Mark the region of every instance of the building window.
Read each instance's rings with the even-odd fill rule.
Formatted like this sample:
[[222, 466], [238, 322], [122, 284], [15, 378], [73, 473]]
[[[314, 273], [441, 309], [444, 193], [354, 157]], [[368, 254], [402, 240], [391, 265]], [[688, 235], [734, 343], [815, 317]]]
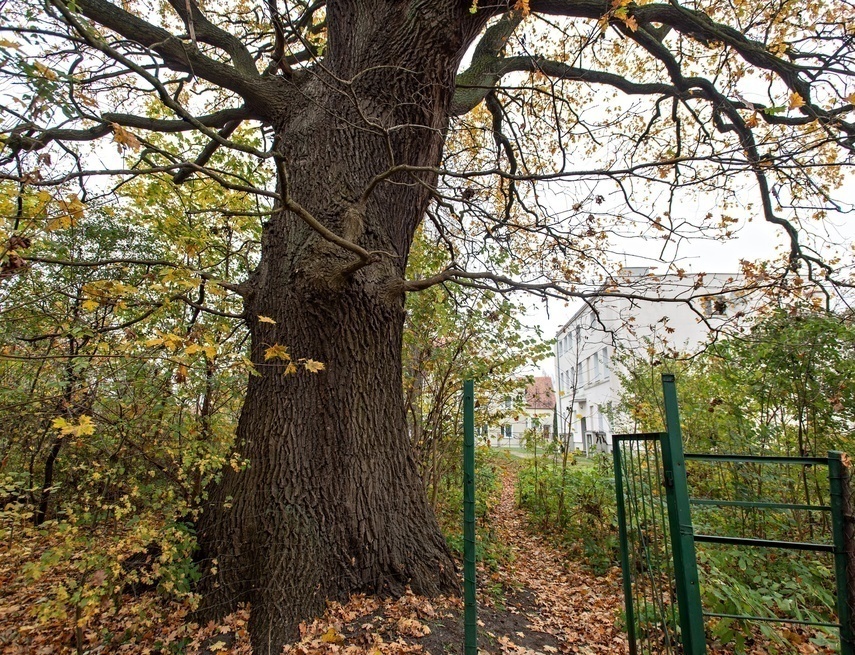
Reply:
[[596, 351], [592, 356], [593, 362], [593, 381], [598, 381], [600, 378], [600, 352]]
[[604, 379], [608, 379], [610, 374], [609, 363], [610, 365], [608, 354], [608, 348], [604, 347], [602, 350], [602, 356], [601, 354], [603, 375]]
[[724, 316], [727, 314], [728, 306], [728, 301], [723, 297], [704, 297], [701, 301], [701, 307], [703, 312], [706, 317], [710, 317], [716, 315]]
[[585, 373], [583, 363], [577, 363], [577, 382], [580, 387], [585, 384]]

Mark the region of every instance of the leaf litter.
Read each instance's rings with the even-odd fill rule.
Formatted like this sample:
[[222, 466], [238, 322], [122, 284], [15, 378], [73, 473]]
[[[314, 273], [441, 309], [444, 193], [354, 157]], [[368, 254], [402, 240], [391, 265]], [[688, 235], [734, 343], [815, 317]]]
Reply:
[[[621, 625], [622, 595], [619, 569], [613, 568], [605, 576], [597, 576], [529, 528], [524, 513], [515, 506], [515, 477], [510, 469], [504, 477], [501, 500], [491, 508], [490, 525], [496, 540], [508, 545], [510, 555], [496, 571], [478, 565], [479, 652], [483, 655], [587, 655], [627, 653], [628, 647]], [[117, 592], [116, 597], [82, 626], [75, 623], [74, 615], [40, 617], [38, 609], [63, 571], [61, 565], [40, 580], [25, 579], [22, 572], [27, 562], [38, 558], [51, 544], [42, 532], [0, 543], [0, 655], [42, 655], [120, 653], [146, 655], [163, 653], [251, 655], [248, 627], [250, 608], [244, 607], [216, 622], [199, 625], [190, 621], [191, 603], [164, 600], [153, 591], [135, 594]], [[354, 594], [346, 603], [329, 602], [323, 616], [300, 625], [300, 639], [284, 648], [283, 655], [454, 655], [464, 653], [463, 604], [459, 597], [424, 598], [409, 591], [397, 599]], [[809, 642], [793, 639], [794, 653], [820, 653]], [[768, 652], [759, 646], [748, 652], [758, 655]]]

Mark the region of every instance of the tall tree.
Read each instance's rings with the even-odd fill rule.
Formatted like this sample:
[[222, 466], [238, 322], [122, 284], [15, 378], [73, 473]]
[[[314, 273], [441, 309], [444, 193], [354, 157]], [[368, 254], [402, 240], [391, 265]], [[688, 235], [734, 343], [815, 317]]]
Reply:
[[[238, 193], [255, 194], [264, 221], [260, 261], [247, 280], [228, 280], [196, 267], [187, 274], [242, 297], [257, 375], [250, 379], [236, 438], [248, 468], [225, 469], [196, 528], [207, 566], [203, 612], [222, 613], [247, 600], [252, 604], [251, 632], [258, 652], [275, 652], [303, 617], [321, 609], [324, 599], [356, 591], [397, 590], [408, 584], [421, 594], [455, 589], [454, 566], [431, 514], [410, 448], [401, 391], [401, 350], [405, 293], [452, 282], [496, 289], [522, 288], [547, 296], [587, 295], [581, 280], [608, 274], [608, 231], [665, 236], [668, 245], [691, 233], [727, 237], [739, 222], [740, 189], [750, 185], [764, 218], [787, 232], [791, 247], [781, 270], [752, 269], [751, 284], [764, 287], [789, 275], [792, 284], [850, 283], [845, 263], [827, 263], [799, 239], [799, 221], [841, 209], [833, 197], [855, 148], [852, 7], [844, 0], [749, 2], [636, 2], [600, 0], [339, 0], [200, 3], [195, 0], [113, 3], [108, 0], [7, 0], [3, 4], [4, 174], [22, 197], [37, 187], [58, 194], [77, 184], [80, 203], [108, 199], [113, 185], [144, 174], [170, 176], [176, 184], [203, 175]], [[406, 280], [404, 272], [413, 235], [427, 215], [452, 264], [421, 280]], [[7, 278], [27, 268], [27, 244], [40, 237], [40, 217], [19, 201], [11, 217], [2, 275]], [[715, 193], [715, 206], [705, 218], [685, 211], [683, 189]], [[224, 168], [215, 155], [226, 147], [243, 157], [244, 167]], [[109, 135], [123, 151], [121, 162], [93, 143]], [[552, 180], [573, 200], [567, 204], [542, 188]], [[209, 139], [200, 149], [181, 134], [192, 131]], [[325, 365], [295, 370], [298, 357]], [[271, 184], [252, 184], [266, 170]]]

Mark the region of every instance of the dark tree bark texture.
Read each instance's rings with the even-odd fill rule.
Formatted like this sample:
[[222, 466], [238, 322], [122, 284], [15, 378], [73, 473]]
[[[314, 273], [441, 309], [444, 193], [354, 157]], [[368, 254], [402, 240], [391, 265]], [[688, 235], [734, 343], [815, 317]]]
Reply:
[[[293, 85], [289, 110], [277, 123], [282, 159], [279, 188], [330, 229], [371, 252], [383, 252], [372, 265], [353, 271], [355, 255], [323, 239], [290, 211], [280, 211], [265, 228], [262, 262], [254, 277], [246, 304], [252, 339], [252, 358], [262, 375], [251, 379], [238, 431], [239, 449], [251, 464], [241, 473], [227, 468], [199, 524], [199, 540], [211, 572], [204, 581], [204, 613], [223, 614], [242, 602], [251, 603], [251, 631], [256, 652], [278, 652], [302, 619], [323, 611], [325, 600], [357, 592], [397, 593], [410, 585], [416, 593], [433, 594], [457, 590], [455, 566], [425, 496], [406, 430], [401, 384], [401, 348], [404, 311], [402, 280], [410, 243], [430, 199], [431, 178], [401, 174], [377, 185], [363, 203], [359, 201], [373, 177], [397, 164], [438, 167], [457, 70], [465, 45], [480, 27], [466, 17], [466, 5], [432, 10], [429, 2], [416, 13], [404, 3], [329, 3], [330, 31], [324, 66]], [[264, 361], [264, 351], [273, 344], [285, 345], [294, 357], [309, 357], [326, 364], [323, 372], [284, 374], [285, 361]], [[272, 317], [277, 323], [259, 322], [258, 316]]]

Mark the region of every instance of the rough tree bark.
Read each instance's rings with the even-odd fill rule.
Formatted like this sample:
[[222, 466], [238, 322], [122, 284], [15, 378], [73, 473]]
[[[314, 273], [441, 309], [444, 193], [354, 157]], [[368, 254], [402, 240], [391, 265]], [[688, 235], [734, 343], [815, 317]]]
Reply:
[[[277, 212], [265, 229], [261, 264], [253, 278], [246, 305], [252, 340], [252, 358], [262, 375], [251, 379], [238, 430], [239, 450], [251, 463], [242, 473], [227, 468], [198, 526], [204, 560], [214, 564], [204, 582], [203, 614], [222, 614], [244, 601], [251, 603], [251, 632], [256, 653], [278, 652], [301, 620], [323, 610], [324, 600], [359, 591], [396, 593], [409, 584], [417, 593], [431, 594], [456, 590], [457, 580], [452, 559], [427, 501], [407, 436], [401, 384], [401, 355], [404, 314], [402, 281], [410, 244], [430, 198], [431, 178], [401, 174], [377, 185], [366, 199], [362, 196], [373, 178], [394, 165], [439, 166], [454, 82], [465, 44], [481, 27], [466, 16], [466, 3], [408, 15], [405, 3], [385, 2], [366, 8], [360, 3], [330, 3], [328, 21], [342, 28], [331, 32], [323, 69], [294, 84], [291, 108], [276, 126], [281, 151], [280, 192], [300, 204], [328, 228], [371, 252], [382, 252], [370, 266], [359, 268], [355, 255], [323, 239], [290, 211]], [[264, 350], [274, 344], [285, 345], [295, 357], [308, 357], [325, 363], [324, 372], [284, 374], [285, 363], [264, 362]], [[277, 323], [259, 322], [258, 315], [273, 318]]]

